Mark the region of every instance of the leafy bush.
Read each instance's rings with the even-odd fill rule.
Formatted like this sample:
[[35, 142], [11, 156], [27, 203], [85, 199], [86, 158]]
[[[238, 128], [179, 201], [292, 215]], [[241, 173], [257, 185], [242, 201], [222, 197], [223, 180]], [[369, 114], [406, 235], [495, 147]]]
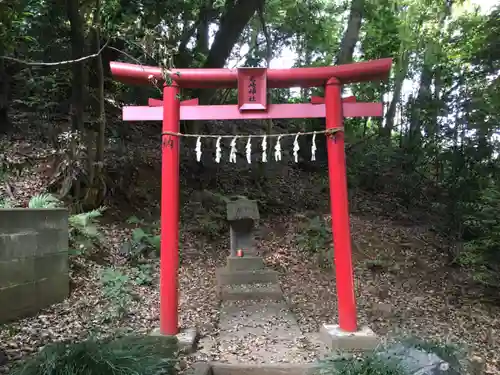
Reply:
[[98, 245], [101, 238], [101, 234], [98, 228], [97, 223], [98, 223], [97, 219], [102, 216], [102, 213], [105, 208], [101, 208], [87, 212], [69, 216], [69, 240], [72, 245], [72, 249], [73, 253], [80, 254], [84, 251], [86, 251]]
[[103, 289], [103, 293], [109, 304], [109, 313], [112, 318], [123, 318], [128, 312], [128, 307], [132, 302], [131, 278], [116, 268], [110, 267], [101, 271], [100, 279]]
[[323, 375], [331, 374], [340, 375], [407, 375], [403, 368], [402, 369], [396, 361], [388, 361], [381, 358], [374, 353], [371, 353], [358, 359], [340, 360], [336, 359], [323, 361], [320, 365], [320, 374]]
[[128, 375], [148, 375], [165, 374], [172, 375], [176, 374], [177, 343], [175, 337], [127, 336], [125, 337], [102, 340], [91, 339], [78, 343], [59, 343], [46, 346], [40, 353], [15, 367], [10, 373], [14, 375]]
[[465, 352], [455, 345], [423, 340], [411, 337], [402, 339], [400, 343], [393, 343], [370, 352], [365, 353], [361, 356], [347, 359], [343, 358], [340, 359], [336, 356], [322, 360], [319, 364], [319, 374], [325, 375], [406, 375], [416, 372], [408, 367], [417, 364], [413, 362], [405, 363], [401, 361], [406, 354], [407, 350], [414, 349], [430, 354], [434, 354], [449, 365], [448, 370], [448, 374], [459, 374], [463, 373], [462, 360]]
[[219, 239], [222, 234], [227, 231], [226, 224], [226, 218], [224, 213], [219, 210], [212, 209], [196, 215], [196, 222], [198, 224], [194, 231], [204, 235], [213, 240]]
[[332, 263], [332, 235], [331, 226], [322, 218], [318, 216], [312, 218], [308, 218], [305, 222], [301, 224], [296, 238], [299, 249], [305, 252], [309, 255], [314, 255], [318, 263], [322, 266], [329, 267]]
[[137, 268], [133, 269], [134, 276], [133, 280], [135, 284], [142, 286], [148, 286], [152, 285], [155, 278], [154, 271], [154, 267], [148, 264], [140, 264]]
[[127, 223], [137, 225], [137, 227], [133, 229], [131, 239], [122, 245], [122, 253], [126, 255], [129, 260], [136, 261], [143, 257], [148, 257], [154, 252], [158, 257], [160, 253], [160, 231], [159, 222], [154, 222], [150, 224], [132, 215], [127, 221]]
[[464, 249], [457, 257], [458, 263], [467, 268], [471, 269], [475, 280], [486, 285], [500, 285], [500, 254], [498, 250], [500, 247], [500, 217], [497, 215], [500, 210], [500, 191], [493, 186], [483, 190], [477, 202], [466, 205], [467, 216], [465, 214], [464, 231], [465, 244]]

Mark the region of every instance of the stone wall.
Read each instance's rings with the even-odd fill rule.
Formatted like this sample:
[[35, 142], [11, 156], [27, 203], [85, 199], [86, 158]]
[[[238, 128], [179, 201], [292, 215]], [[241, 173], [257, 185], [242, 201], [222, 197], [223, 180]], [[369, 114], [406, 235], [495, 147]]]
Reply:
[[41, 309], [65, 299], [69, 293], [68, 256], [68, 212], [64, 209], [35, 209], [21, 208], [19, 209], [0, 209], [0, 323], [35, 314]]

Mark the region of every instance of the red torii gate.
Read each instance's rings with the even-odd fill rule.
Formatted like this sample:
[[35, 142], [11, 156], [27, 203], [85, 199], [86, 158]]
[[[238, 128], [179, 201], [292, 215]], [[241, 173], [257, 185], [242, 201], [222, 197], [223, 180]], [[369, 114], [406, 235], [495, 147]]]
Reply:
[[[171, 72], [172, 84], [163, 87], [163, 101], [150, 98], [148, 106], [127, 106], [123, 108], [123, 120], [128, 121], [163, 121], [162, 136], [168, 136], [168, 141], [162, 141], [161, 236], [160, 283], [160, 334], [173, 335], [178, 334], [178, 285], [179, 197], [179, 147], [178, 136], [180, 120], [223, 120], [289, 118], [326, 118], [326, 130], [333, 129], [327, 145], [333, 239], [337, 289], [339, 326], [343, 331], [353, 332], [357, 330], [356, 306], [354, 292], [344, 144], [343, 123], [343, 117], [383, 116], [383, 103], [357, 103], [354, 97], [341, 99], [342, 84], [381, 80], [387, 79], [392, 65], [392, 59], [388, 58], [338, 66], [282, 69], [249, 68], [227, 69], [176, 69]], [[198, 106], [198, 98], [180, 102], [180, 88], [238, 88], [238, 105], [214, 105]], [[145, 85], [154, 80], [164, 82], [161, 68], [117, 62], [111, 62], [111, 71], [114, 77], [124, 83]], [[311, 103], [289, 104], [267, 104], [266, 99], [267, 88], [325, 87], [325, 98], [313, 97]]]

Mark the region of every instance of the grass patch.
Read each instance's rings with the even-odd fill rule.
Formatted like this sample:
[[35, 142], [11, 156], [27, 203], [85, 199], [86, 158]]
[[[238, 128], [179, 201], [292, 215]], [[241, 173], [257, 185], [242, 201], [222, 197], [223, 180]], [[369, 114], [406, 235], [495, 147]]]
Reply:
[[176, 375], [177, 343], [176, 338], [141, 336], [126, 336], [124, 337], [103, 340], [91, 339], [77, 343], [57, 343], [46, 346], [41, 352], [12, 369], [11, 374], [16, 375], [153, 375], [161, 374]]

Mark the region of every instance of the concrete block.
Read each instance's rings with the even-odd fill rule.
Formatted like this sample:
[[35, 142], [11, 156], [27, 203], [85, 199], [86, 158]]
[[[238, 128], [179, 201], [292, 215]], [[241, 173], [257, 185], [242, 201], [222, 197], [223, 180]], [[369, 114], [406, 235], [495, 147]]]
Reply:
[[65, 208], [51, 209], [40, 209], [18, 208], [14, 208], [12, 209], [0, 209], [0, 227], [3, 233], [13, 233], [22, 230], [30, 230], [37, 231], [40, 229], [67, 229], [68, 212]]
[[67, 278], [69, 270], [68, 261], [68, 252], [62, 252], [58, 253], [45, 255], [34, 257], [34, 280], [38, 280], [42, 279], [55, 277], [59, 275]]
[[0, 323], [4, 323], [23, 317], [28, 316], [38, 311], [36, 300], [36, 288], [34, 283], [28, 283], [24, 284], [7, 287], [0, 288]]
[[232, 256], [228, 256], [227, 259], [227, 269], [232, 271], [255, 270], [264, 268], [264, 263], [262, 257], [246, 256], [240, 257]]
[[[180, 331], [176, 336], [178, 344], [179, 350], [186, 353], [191, 353], [195, 351], [199, 336], [196, 328], [189, 328]], [[151, 335], [154, 336], [163, 336], [161, 333], [159, 328], [152, 330]]]
[[189, 368], [188, 373], [190, 375], [213, 375], [212, 368], [212, 367], [209, 363], [205, 362], [196, 362]]
[[0, 287], [6, 287], [20, 284], [24, 284], [32, 282], [35, 278], [35, 257], [30, 257], [26, 258], [15, 259], [8, 261], [0, 261]]
[[235, 271], [224, 268], [220, 268], [216, 270], [216, 275], [217, 281], [219, 286], [226, 285], [248, 284], [259, 283], [278, 283], [278, 272], [271, 270], [264, 269], [256, 270]]
[[69, 296], [69, 278], [68, 274], [60, 274], [58, 275], [54, 275], [50, 278], [39, 280], [35, 282], [36, 297], [36, 301], [38, 309], [42, 309], [47, 307], [53, 304], [61, 302]]
[[49, 254], [59, 253], [68, 251], [68, 230], [56, 229], [40, 229], [37, 235], [37, 246], [36, 255], [41, 256]]
[[[310, 375], [318, 373], [318, 364], [271, 364], [273, 365], [265, 364], [232, 364], [212, 362], [208, 364], [211, 368], [211, 375]], [[195, 375], [204, 375], [201, 371]], [[204, 373], [207, 373], [206, 368]]]
[[224, 286], [219, 289], [219, 294], [220, 298], [224, 301], [231, 301], [239, 300], [243, 301], [248, 300], [283, 300], [283, 294], [280, 287], [278, 285], [274, 285], [262, 287], [255, 287], [250, 284], [245, 288], [237, 288]]
[[[35, 255], [37, 248], [37, 232], [25, 230], [17, 233], [4, 233], [0, 234], [0, 261], [7, 261], [15, 259], [30, 257]], [[3, 233], [3, 228], [0, 226]]]
[[341, 330], [338, 325], [323, 324], [320, 330], [320, 334], [322, 339], [331, 350], [346, 351], [369, 351], [375, 349], [379, 346], [380, 342], [379, 338], [376, 335], [370, 328], [366, 326], [355, 332], [348, 332]]

